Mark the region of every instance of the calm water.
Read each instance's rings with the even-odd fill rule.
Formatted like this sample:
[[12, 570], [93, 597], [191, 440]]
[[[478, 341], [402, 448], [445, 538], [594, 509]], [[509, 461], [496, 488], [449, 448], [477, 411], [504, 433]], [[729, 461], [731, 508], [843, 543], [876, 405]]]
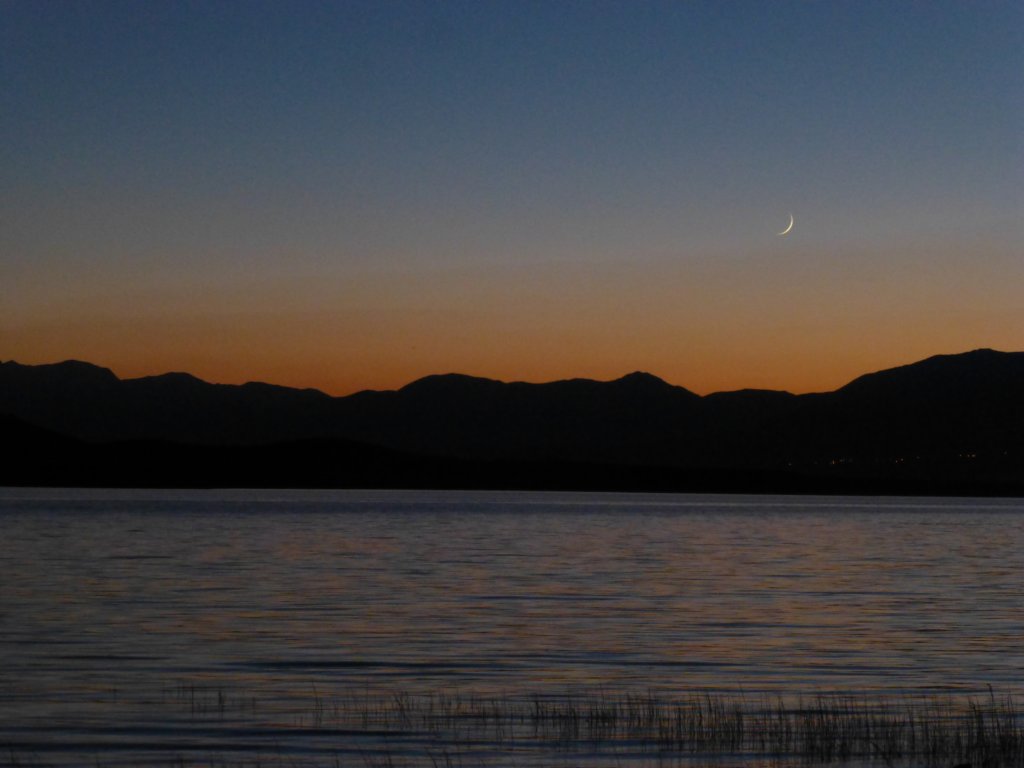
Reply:
[[[0, 763], [39, 765], [136, 765], [180, 761], [190, 765], [377, 765], [384, 748], [396, 766], [438, 762], [415, 731], [382, 737], [352, 730], [347, 715], [393, 693], [518, 698], [652, 690], [670, 696], [697, 690], [793, 696], [823, 691], [874, 693], [1024, 691], [1024, 500], [921, 499], [473, 493], [232, 491], [45, 491], [0, 489]], [[575, 764], [579, 756], [536, 755], [523, 745], [512, 755], [483, 738], [460, 764]], [[648, 757], [619, 753], [611, 764], [647, 764]]]

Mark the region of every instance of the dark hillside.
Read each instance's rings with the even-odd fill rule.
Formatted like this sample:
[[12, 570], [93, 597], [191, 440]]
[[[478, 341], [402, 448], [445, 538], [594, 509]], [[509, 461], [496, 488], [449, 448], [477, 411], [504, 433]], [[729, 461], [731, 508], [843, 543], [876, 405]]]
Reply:
[[15, 460], [8, 462], [3, 482], [77, 482], [181, 484], [263, 484], [275, 476], [283, 484], [346, 485], [367, 483], [448, 487], [619, 487], [748, 489], [827, 484], [867, 488], [877, 484], [952, 492], [952, 488], [1013, 489], [1024, 486], [1024, 354], [979, 350], [958, 355], [946, 355], [860, 377], [834, 392], [802, 395], [751, 389], [700, 396], [640, 371], [609, 382], [574, 379], [543, 384], [509, 383], [455, 374], [424, 377], [396, 391], [358, 393], [344, 398], [255, 382], [239, 386], [210, 384], [182, 372], [122, 381], [108, 370], [76, 361], [40, 366], [0, 363], [0, 435]]

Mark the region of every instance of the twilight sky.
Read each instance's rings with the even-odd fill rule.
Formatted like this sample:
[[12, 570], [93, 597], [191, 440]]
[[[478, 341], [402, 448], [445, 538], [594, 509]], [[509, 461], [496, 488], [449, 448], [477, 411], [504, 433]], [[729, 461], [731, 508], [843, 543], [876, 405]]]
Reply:
[[[34, 364], [78, 357], [131, 377], [183, 369], [215, 382], [262, 380], [342, 394], [365, 388], [394, 388], [425, 374], [454, 371], [503, 379], [614, 378], [639, 368], [699, 392], [755, 386], [805, 391], [836, 388], [860, 373], [974, 347], [1024, 350], [1024, 2], [1005, 2], [487, 2], [64, 2], [4, 0], [0, 4], [0, 358]], [[792, 233], [778, 238], [792, 213]]]

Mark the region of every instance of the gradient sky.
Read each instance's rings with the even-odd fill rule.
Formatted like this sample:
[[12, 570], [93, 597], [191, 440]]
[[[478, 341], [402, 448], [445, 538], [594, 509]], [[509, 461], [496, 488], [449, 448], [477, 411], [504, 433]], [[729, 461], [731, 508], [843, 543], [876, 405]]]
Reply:
[[[394, 388], [422, 375], [453, 371], [504, 379], [614, 378], [640, 368], [698, 392], [761, 386], [802, 392], [836, 388], [860, 373], [975, 347], [1024, 350], [1024, 3], [948, 2], [386, 2], [2, 2], [0, 16], [0, 358], [34, 364], [78, 357], [131, 377], [183, 369], [215, 382], [262, 380], [342, 394], [364, 388]], [[778, 237], [791, 212], [797, 221], [790, 236]]]

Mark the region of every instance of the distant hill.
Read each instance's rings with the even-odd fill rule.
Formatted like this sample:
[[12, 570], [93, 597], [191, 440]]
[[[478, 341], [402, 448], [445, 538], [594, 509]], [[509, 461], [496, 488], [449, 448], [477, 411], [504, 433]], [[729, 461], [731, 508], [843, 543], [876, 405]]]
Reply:
[[976, 350], [864, 375], [833, 392], [802, 395], [749, 389], [701, 396], [640, 371], [609, 382], [576, 379], [543, 384], [509, 383], [454, 374], [425, 377], [400, 389], [333, 397], [318, 391], [252, 383], [238, 386], [211, 384], [184, 373], [121, 380], [107, 369], [76, 361], [34, 366], [0, 362], [0, 441], [17, 460], [0, 471], [0, 484], [420, 486], [461, 487], [606, 487], [693, 490], [799, 490], [1024, 493], [1024, 354]]

